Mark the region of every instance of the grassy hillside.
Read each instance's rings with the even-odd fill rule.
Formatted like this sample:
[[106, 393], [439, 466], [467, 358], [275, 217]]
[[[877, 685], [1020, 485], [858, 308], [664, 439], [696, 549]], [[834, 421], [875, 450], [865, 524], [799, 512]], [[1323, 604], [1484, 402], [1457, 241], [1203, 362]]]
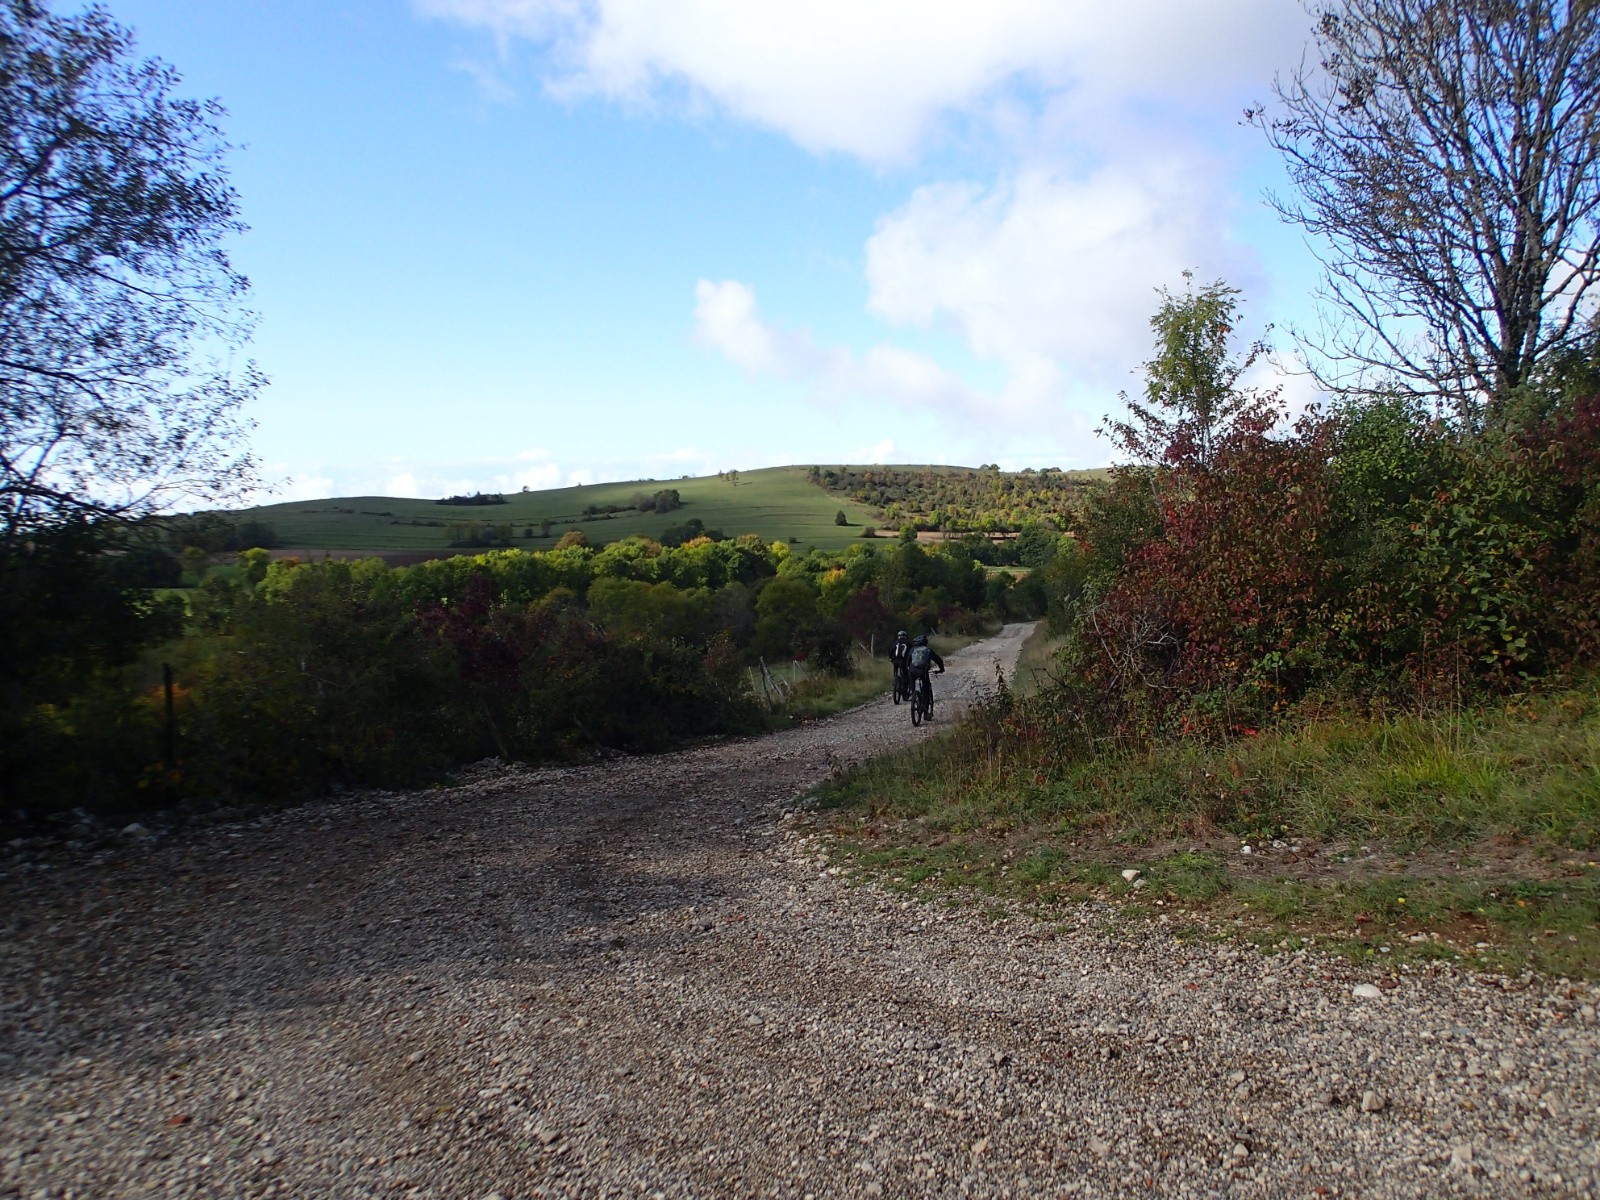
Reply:
[[[581, 529], [593, 544], [602, 545], [637, 533], [658, 538], [664, 530], [695, 518], [729, 536], [755, 532], [768, 541], [794, 539], [798, 545], [832, 549], [846, 546], [861, 535], [863, 526], [881, 521], [869, 507], [808, 482], [804, 468], [787, 467], [741, 472], [735, 484], [718, 477], [612, 483], [506, 495], [506, 505], [463, 507], [436, 504], [432, 498], [355, 497], [265, 505], [231, 514], [236, 520], [261, 520], [275, 527], [284, 548], [337, 551], [449, 551], [449, 524], [461, 521], [511, 522], [516, 528], [515, 546], [530, 549], [548, 548], [569, 529]], [[627, 511], [585, 519], [581, 513], [586, 506], [628, 505], [637, 493], [651, 494], [666, 487], [678, 490], [684, 506], [669, 513]], [[553, 523], [548, 537], [540, 537], [540, 522], [548, 517]], [[833, 521], [842, 508], [851, 524], [840, 528]], [[522, 536], [530, 524], [535, 535], [531, 540]]]

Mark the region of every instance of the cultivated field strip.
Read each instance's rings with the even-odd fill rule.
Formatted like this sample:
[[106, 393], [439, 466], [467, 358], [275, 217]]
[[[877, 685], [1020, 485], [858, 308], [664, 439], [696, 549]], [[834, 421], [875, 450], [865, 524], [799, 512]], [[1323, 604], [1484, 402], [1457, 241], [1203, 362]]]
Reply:
[[[1594, 995], [1557, 981], [1499, 981], [1440, 967], [1364, 999], [1352, 968], [1310, 954], [1268, 958], [1225, 945], [1179, 943], [1156, 924], [1120, 929], [1092, 906], [1063, 928], [902, 901], [832, 873], [794, 804], [804, 790], [843, 763], [925, 734], [886, 699], [838, 718], [767, 737], [576, 769], [480, 769], [458, 788], [360, 798], [5, 872], [0, 995], [0, 1196], [579, 1197], [1266, 1196], [1591, 1196], [1597, 1187]], [[934, 731], [1017, 654], [1026, 626], [951, 657]]]

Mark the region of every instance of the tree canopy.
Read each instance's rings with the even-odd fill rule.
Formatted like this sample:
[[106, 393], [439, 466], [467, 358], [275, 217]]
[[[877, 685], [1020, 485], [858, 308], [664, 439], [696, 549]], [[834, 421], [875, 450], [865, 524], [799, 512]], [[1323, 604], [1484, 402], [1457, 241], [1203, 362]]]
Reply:
[[1269, 428], [1277, 416], [1277, 392], [1239, 387], [1241, 378], [1268, 350], [1262, 342], [1251, 345], [1241, 359], [1230, 350], [1230, 339], [1238, 322], [1239, 290], [1219, 281], [1195, 290], [1192, 272], [1185, 272], [1186, 291], [1179, 295], [1160, 288], [1162, 303], [1149, 322], [1156, 336], [1156, 356], [1146, 364], [1145, 404], [1120, 396], [1130, 411], [1131, 421], [1107, 419], [1105, 431], [1112, 441], [1136, 460], [1147, 464], [1187, 461], [1209, 464], [1219, 441], [1241, 423]]
[[248, 282], [231, 264], [224, 243], [243, 228], [222, 159], [229, 148], [219, 132], [220, 106], [177, 96], [178, 75], [159, 60], [134, 58], [133, 36], [99, 7], [61, 17], [34, 0], [0, 0], [0, 527], [2, 555], [36, 534], [75, 520], [138, 516], [182, 499], [217, 500], [236, 494], [252, 479], [253, 461], [240, 442], [248, 426], [239, 412], [263, 382], [252, 365], [232, 362], [250, 329], [241, 303]]

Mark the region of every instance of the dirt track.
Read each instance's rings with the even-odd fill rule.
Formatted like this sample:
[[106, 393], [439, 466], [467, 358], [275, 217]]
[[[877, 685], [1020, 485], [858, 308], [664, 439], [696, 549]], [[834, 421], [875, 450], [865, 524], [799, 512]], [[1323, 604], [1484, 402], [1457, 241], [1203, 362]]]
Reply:
[[[1594, 1195], [1597, 1188], [1594, 994], [1556, 984], [1512, 985], [1442, 971], [1407, 975], [1371, 1000], [1351, 994], [1359, 978], [1336, 961], [1179, 944], [1156, 925], [1110, 934], [1093, 908], [1071, 929], [994, 923], [844, 885], [784, 816], [799, 795], [841, 762], [914, 737], [906, 710], [882, 703], [780, 735], [576, 770], [486, 772], [461, 787], [312, 807], [84, 860], [9, 869], [0, 883], [6, 938], [0, 964], [0, 1196], [495, 1196], [1037, 1196]], [[938, 724], [1017, 653], [1023, 627], [956, 657], [941, 682]]]

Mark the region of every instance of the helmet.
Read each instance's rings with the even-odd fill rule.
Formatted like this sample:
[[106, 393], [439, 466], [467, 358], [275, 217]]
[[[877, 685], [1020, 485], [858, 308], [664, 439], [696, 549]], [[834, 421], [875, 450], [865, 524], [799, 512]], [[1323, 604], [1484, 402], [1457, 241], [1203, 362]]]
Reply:
[[907, 631], [902, 629], [897, 632], [896, 637], [898, 639], [904, 639], [908, 637]]
[[924, 646], [928, 644], [928, 638], [926, 634], [918, 634], [913, 640], [913, 646]]

